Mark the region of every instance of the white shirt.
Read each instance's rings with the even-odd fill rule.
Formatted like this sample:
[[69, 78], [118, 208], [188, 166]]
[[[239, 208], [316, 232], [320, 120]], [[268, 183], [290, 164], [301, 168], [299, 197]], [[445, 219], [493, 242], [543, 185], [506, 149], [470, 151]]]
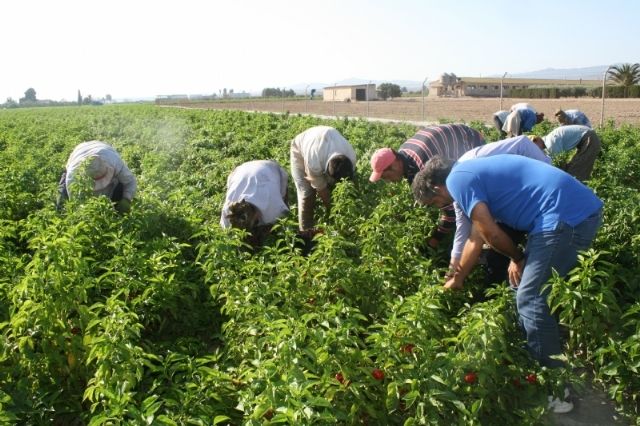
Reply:
[[344, 155], [352, 162], [354, 169], [356, 165], [356, 156], [355, 152], [347, 140], [334, 128], [327, 126], [317, 126], [311, 128], [295, 137], [291, 145], [296, 145], [304, 161], [305, 177], [314, 189], [321, 190], [328, 186], [327, 175], [327, 167], [330, 159], [337, 155]]
[[135, 177], [113, 147], [103, 142], [97, 141], [89, 141], [78, 144], [71, 153], [66, 165], [66, 185], [70, 198], [72, 188], [71, 184], [78, 168], [88, 157], [99, 157], [115, 170], [111, 183], [103, 189], [93, 192], [97, 195], [104, 195], [111, 197], [116, 186], [121, 182], [123, 186], [123, 197], [132, 200], [136, 193], [137, 189], [137, 182]]
[[220, 224], [223, 228], [230, 228], [231, 224], [227, 217], [231, 203], [244, 200], [254, 205], [260, 211], [260, 218], [259, 225], [272, 224], [279, 218], [288, 214], [289, 210], [283, 199], [287, 194], [288, 173], [273, 160], [256, 160], [243, 163], [234, 169], [227, 179], [227, 191], [221, 215]]

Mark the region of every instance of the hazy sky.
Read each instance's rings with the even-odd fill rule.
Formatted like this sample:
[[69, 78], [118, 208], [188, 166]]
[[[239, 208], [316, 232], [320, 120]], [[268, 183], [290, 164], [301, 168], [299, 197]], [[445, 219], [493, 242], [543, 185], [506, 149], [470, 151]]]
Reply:
[[36, 90], [38, 99], [76, 100], [78, 90], [97, 99], [109, 94], [116, 98], [178, 94], [216, 93], [223, 88], [233, 88], [236, 92], [317, 82], [330, 84], [351, 77], [376, 80], [414, 80], [433, 79], [443, 72], [454, 72], [460, 77], [523, 72], [549, 68], [583, 67], [624, 62], [640, 62], [640, 1], [634, 0], [463, 0], [330, 0], [316, 1], [294, 0], [102, 0], [6, 0], [0, 4], [0, 27], [3, 38], [0, 68], [0, 103], [8, 97], [19, 99], [30, 86]]

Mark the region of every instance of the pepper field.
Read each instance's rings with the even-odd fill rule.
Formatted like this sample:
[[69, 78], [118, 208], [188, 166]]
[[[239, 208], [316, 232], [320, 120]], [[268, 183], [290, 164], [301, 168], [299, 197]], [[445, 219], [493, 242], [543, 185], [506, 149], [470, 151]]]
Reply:
[[[370, 154], [381, 146], [398, 146], [417, 129], [412, 126], [233, 111], [181, 110], [144, 105], [0, 110], [0, 379], [0, 424], [116, 425], [317, 424], [414, 425], [544, 424], [550, 421], [544, 407], [549, 392], [561, 393], [566, 382], [578, 389], [585, 380], [606, 390], [628, 422], [640, 425], [640, 173], [640, 127], [608, 125], [598, 130], [604, 146], [589, 185], [605, 203], [605, 221], [595, 242], [566, 280], [552, 279], [549, 304], [569, 330], [565, 351], [573, 372], [549, 371], [534, 364], [523, 349], [512, 293], [505, 285], [485, 288], [478, 267], [461, 293], [441, 289], [448, 260], [448, 243], [435, 251], [425, 247], [425, 237], [438, 218], [437, 210], [414, 207], [408, 184], [368, 183]], [[315, 219], [324, 230], [309, 257], [302, 256], [297, 234], [296, 210], [278, 223], [262, 249], [253, 252], [244, 244], [240, 231], [224, 232], [218, 224], [228, 174], [235, 166], [252, 159], [274, 159], [289, 169], [289, 141], [304, 129], [321, 123], [336, 127], [352, 144], [358, 156], [357, 181], [337, 185], [330, 213], [318, 208]], [[79, 142], [97, 139], [113, 144], [138, 178], [138, 193], [129, 215], [119, 217], [105, 197], [69, 202], [62, 213], [54, 209], [58, 178], [70, 152]], [[472, 122], [491, 142], [497, 139], [496, 132]], [[544, 121], [534, 132], [545, 134], [552, 126]], [[295, 189], [290, 178], [288, 199], [295, 200]]]

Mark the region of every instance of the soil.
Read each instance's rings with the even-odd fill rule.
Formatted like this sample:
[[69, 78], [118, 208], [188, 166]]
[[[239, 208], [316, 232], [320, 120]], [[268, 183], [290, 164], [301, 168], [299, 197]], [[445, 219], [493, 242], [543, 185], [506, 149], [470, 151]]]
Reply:
[[588, 386], [578, 394], [572, 393], [571, 400], [574, 404], [574, 410], [565, 414], [549, 414], [548, 423], [557, 426], [608, 426], [631, 425], [630, 421], [622, 419], [616, 412], [613, 404], [606, 394], [589, 386]]
[[[492, 126], [492, 114], [501, 108], [499, 98], [424, 98], [424, 115], [422, 97], [406, 97], [388, 101], [332, 102], [299, 99], [289, 100], [279, 100], [252, 98], [237, 100], [223, 100], [215, 102], [179, 102], [166, 105], [208, 109], [238, 109], [251, 111], [288, 112], [292, 114], [309, 114], [325, 116], [354, 117], [362, 117], [414, 122], [421, 124], [444, 122], [461, 122], [482, 121]], [[549, 120], [554, 120], [554, 112], [558, 109], [579, 109], [589, 117], [594, 127], [601, 123], [602, 100], [595, 98], [525, 99], [504, 98], [502, 104], [502, 109], [507, 109], [513, 104], [519, 102], [527, 102], [533, 105], [538, 112], [543, 112]], [[626, 123], [640, 126], [640, 99], [605, 99], [604, 110], [604, 121], [614, 120], [617, 125]]]

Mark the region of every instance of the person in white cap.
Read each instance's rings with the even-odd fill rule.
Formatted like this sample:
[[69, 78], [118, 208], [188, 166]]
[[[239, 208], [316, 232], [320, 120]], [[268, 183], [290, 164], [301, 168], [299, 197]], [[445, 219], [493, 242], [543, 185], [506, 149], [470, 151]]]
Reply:
[[299, 231], [302, 236], [314, 234], [314, 214], [316, 195], [320, 198], [327, 209], [331, 207], [330, 194], [332, 186], [338, 181], [344, 179], [353, 180], [355, 172], [356, 160], [356, 153], [346, 139], [334, 128], [327, 126], [315, 126], [296, 136], [291, 142], [290, 151], [291, 171], [297, 191], [299, 223]]
[[221, 227], [244, 229], [250, 233], [249, 242], [254, 246], [261, 245], [264, 238], [278, 218], [285, 216], [289, 213], [287, 192], [288, 174], [277, 162], [270, 160], [256, 160], [243, 163], [234, 169], [227, 179], [227, 190], [220, 220]]
[[60, 209], [65, 201], [75, 196], [73, 183], [81, 172], [93, 179], [93, 195], [105, 195], [110, 198], [118, 212], [125, 213], [129, 211], [132, 200], [136, 194], [137, 182], [135, 177], [113, 147], [103, 142], [97, 141], [82, 142], [74, 148], [67, 162], [59, 183], [59, 194], [56, 207]]

